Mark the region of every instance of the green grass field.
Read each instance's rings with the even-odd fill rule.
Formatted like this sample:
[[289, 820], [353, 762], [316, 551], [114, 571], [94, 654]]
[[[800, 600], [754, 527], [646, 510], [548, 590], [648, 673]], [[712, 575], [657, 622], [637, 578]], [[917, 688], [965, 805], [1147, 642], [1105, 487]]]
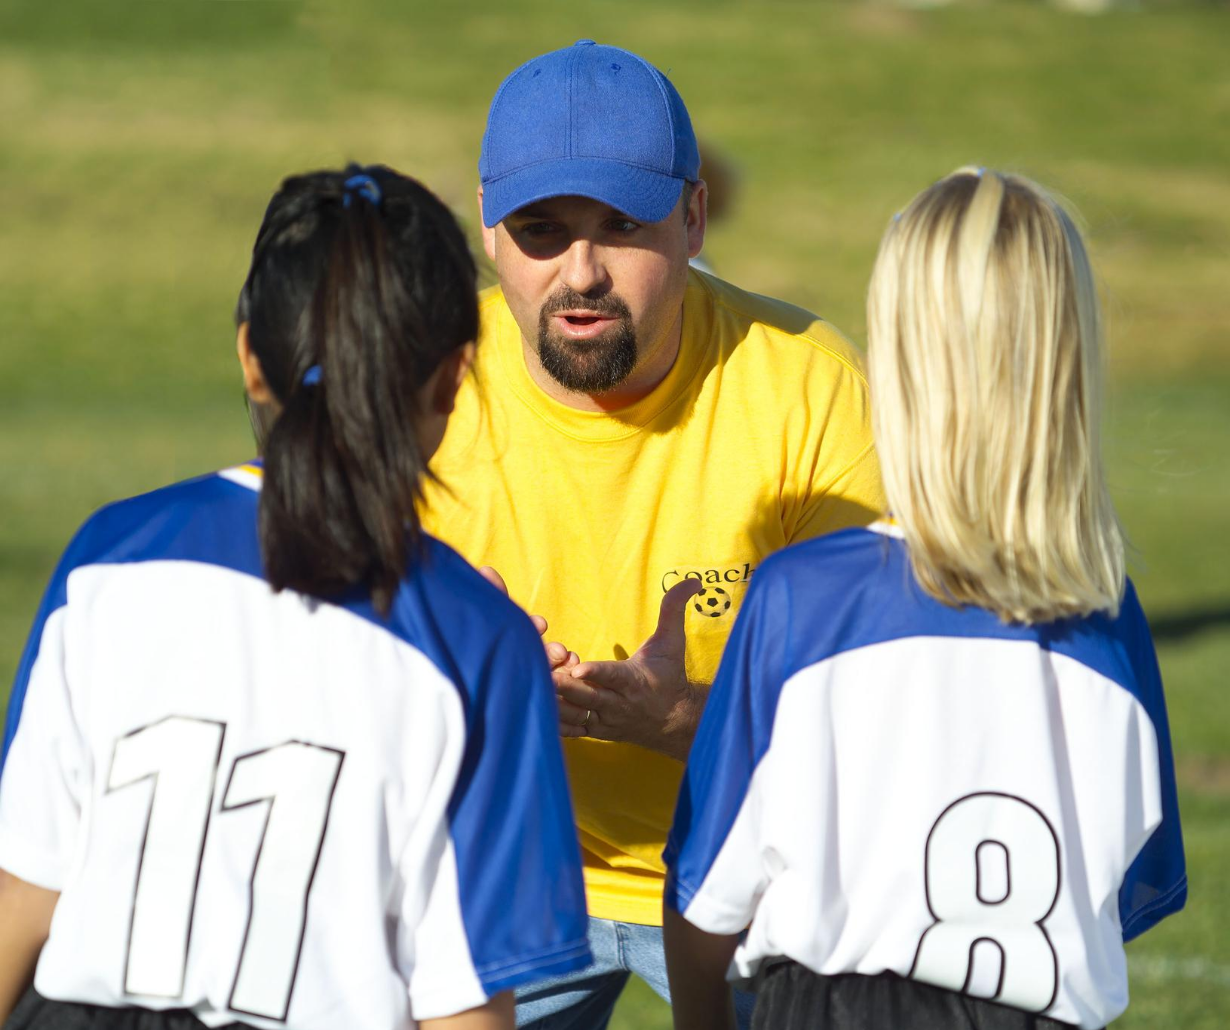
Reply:
[[[1083, 213], [1104, 287], [1112, 340], [1110, 408], [1105, 437], [1114, 493], [1134, 547], [1132, 572], [1155, 628], [1170, 701], [1191, 880], [1190, 910], [1130, 946], [1133, 1003], [1116, 1028], [1223, 1028], [1230, 1011], [1230, 894], [1224, 874], [1230, 849], [1230, 536], [1225, 512], [1230, 508], [1230, 6], [1169, 2], [1088, 18], [1021, 1], [908, 10], [874, 3], [827, 6], [788, 0], [509, 2], [494, 4], [228, 2], [5, 1], [0, 7], [0, 601], [0, 681], [9, 684], [40, 592], [67, 537], [92, 509], [108, 500], [243, 459], [251, 449], [232, 347], [231, 312], [263, 206], [282, 174], [351, 160], [381, 161], [424, 178], [473, 225], [475, 166], [486, 106], [502, 75], [533, 54], [588, 36], [634, 48], [669, 72], [688, 102], [699, 134], [740, 169], [733, 215], [712, 230], [705, 255], [725, 278], [818, 310], [861, 343], [865, 284], [882, 226], [920, 187], [968, 162], [1026, 172], [1068, 196]], [[643, 987], [633, 987], [612, 1026], [666, 1028], [670, 1015]]]

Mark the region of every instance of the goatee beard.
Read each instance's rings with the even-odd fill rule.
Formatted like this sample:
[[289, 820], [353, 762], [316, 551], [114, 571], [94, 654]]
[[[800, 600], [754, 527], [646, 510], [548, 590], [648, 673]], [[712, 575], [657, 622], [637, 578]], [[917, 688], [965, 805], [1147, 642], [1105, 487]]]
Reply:
[[[611, 390], [629, 377], [637, 364], [637, 342], [629, 308], [619, 297], [609, 294], [595, 300], [566, 288], [551, 296], [540, 311], [538, 334], [538, 356], [543, 369], [557, 383], [572, 392], [596, 394]], [[582, 341], [569, 339], [552, 330], [551, 317], [554, 313], [571, 309], [583, 309], [619, 321], [603, 333], [602, 338]]]

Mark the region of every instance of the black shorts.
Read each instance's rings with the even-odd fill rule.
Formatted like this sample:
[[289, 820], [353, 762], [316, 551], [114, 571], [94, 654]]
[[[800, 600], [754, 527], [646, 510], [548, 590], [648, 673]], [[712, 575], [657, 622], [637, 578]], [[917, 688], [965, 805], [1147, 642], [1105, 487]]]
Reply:
[[886, 973], [873, 976], [854, 974], [823, 976], [789, 960], [769, 968], [760, 979], [751, 1030], [911, 1030], [1074, 1030], [1073, 1025]]
[[[119, 1008], [46, 999], [31, 988], [27, 991], [3, 1026], [2, 1030], [208, 1030], [190, 1011], [184, 1009], [152, 1010], [134, 1007]], [[246, 1024], [232, 1023], [217, 1030], [251, 1030]]]

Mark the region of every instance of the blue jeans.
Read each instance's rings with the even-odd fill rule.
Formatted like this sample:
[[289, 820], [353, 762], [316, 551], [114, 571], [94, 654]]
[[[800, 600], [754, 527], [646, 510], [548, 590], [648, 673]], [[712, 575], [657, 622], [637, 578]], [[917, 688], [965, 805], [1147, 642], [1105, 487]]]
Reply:
[[[638, 974], [664, 1001], [670, 1002], [661, 927], [611, 921], [590, 917], [588, 936], [595, 963], [585, 969], [518, 988], [516, 992], [516, 1018], [518, 1027], [533, 1030], [603, 1030], [607, 1026], [619, 996], [632, 973]], [[735, 990], [736, 1015], [740, 1030], [748, 1030], [756, 995]]]

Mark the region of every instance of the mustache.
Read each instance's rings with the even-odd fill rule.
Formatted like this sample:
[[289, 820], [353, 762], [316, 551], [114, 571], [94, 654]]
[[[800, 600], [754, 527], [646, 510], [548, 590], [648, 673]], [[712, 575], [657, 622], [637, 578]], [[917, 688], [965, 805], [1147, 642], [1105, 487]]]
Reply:
[[561, 311], [582, 309], [603, 317], [626, 319], [631, 319], [631, 311], [625, 301], [616, 294], [610, 293], [597, 297], [587, 296], [564, 285], [548, 298], [541, 309], [541, 317], [546, 317]]

